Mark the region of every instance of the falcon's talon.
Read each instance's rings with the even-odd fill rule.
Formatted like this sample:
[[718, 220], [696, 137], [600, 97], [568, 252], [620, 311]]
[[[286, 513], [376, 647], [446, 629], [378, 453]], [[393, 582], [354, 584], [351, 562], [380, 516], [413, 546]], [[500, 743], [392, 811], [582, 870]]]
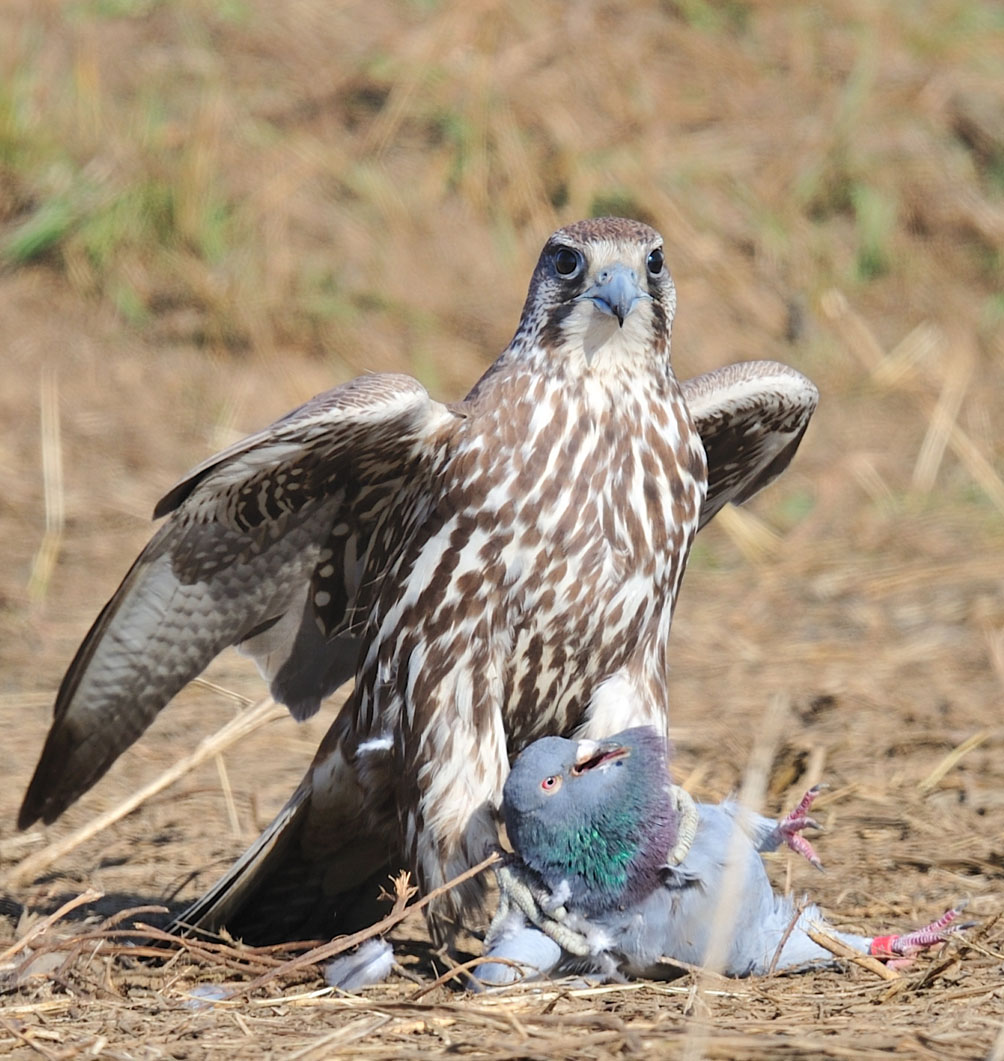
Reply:
[[562, 924], [567, 911], [561, 906], [559, 917], [557, 911], [548, 911], [542, 903], [543, 896], [539, 888], [528, 885], [524, 879], [523, 867], [514, 863], [495, 868], [500, 894], [498, 909], [486, 937], [486, 942], [501, 933], [512, 905], [517, 907], [525, 918], [570, 953], [582, 956], [588, 955], [592, 949], [586, 935]]
[[677, 867], [684, 861], [694, 842], [699, 824], [699, 813], [692, 797], [686, 790], [679, 786], [671, 785], [670, 790], [671, 805], [679, 816], [679, 820], [676, 843], [667, 855], [667, 866]]

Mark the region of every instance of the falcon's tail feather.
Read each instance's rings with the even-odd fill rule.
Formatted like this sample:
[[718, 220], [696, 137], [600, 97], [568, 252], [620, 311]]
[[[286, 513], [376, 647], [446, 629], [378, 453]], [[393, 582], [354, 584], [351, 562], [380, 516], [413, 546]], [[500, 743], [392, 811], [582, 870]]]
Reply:
[[[298, 787], [270, 824], [244, 853], [212, 887], [171, 922], [169, 931], [184, 935], [192, 930], [214, 932], [224, 926], [236, 937], [243, 938], [233, 927], [250, 899], [277, 870], [293, 861], [302, 862], [296, 856], [297, 840], [309, 806], [310, 786], [306, 778]], [[309, 873], [308, 879], [303, 881], [304, 891], [310, 891]], [[258, 909], [255, 914], [270, 919], [268, 913]]]
[[342, 835], [336, 850], [312, 841], [310, 834], [312, 788], [309, 773], [267, 828], [263, 832], [217, 883], [171, 922], [167, 930], [180, 935], [226, 929], [231, 936], [252, 945], [323, 938], [364, 927], [378, 919], [382, 912], [375, 901], [391, 870], [386, 845], [375, 837]]

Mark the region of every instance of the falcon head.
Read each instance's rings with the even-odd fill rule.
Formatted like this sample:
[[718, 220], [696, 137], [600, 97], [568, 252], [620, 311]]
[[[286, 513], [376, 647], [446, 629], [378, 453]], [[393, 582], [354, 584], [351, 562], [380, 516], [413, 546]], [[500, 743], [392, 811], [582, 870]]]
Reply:
[[554, 233], [544, 246], [532, 279], [514, 345], [545, 348], [551, 357], [570, 362], [576, 367], [599, 370], [644, 359], [668, 360], [671, 327], [676, 305], [675, 289], [664, 259], [662, 236], [651, 227], [636, 221], [618, 218], [601, 218], [577, 222]]

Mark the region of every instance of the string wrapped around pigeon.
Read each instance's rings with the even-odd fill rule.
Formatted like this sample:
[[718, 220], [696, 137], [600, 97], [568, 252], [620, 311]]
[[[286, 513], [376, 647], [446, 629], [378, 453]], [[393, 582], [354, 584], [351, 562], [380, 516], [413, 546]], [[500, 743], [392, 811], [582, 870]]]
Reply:
[[[517, 759], [504, 787], [503, 812], [514, 854], [499, 872], [500, 906], [484, 945], [486, 960], [474, 970], [477, 980], [498, 984], [526, 978], [575, 973], [606, 979], [658, 976], [661, 959], [704, 965], [717, 942], [720, 970], [735, 977], [834, 961], [832, 954], [809, 937], [813, 924], [860, 953], [897, 963], [944, 940], [959, 928], [956, 909], [916, 932], [876, 937], [853, 935], [828, 927], [815, 904], [798, 910], [792, 898], [774, 894], [760, 855], [785, 843], [821, 869], [817, 854], [800, 831], [816, 824], [808, 815], [817, 790], [809, 790], [793, 812], [780, 821], [747, 812], [733, 802], [694, 805], [670, 784], [665, 740], [651, 727], [636, 727], [599, 742], [549, 737], [533, 742]], [[697, 815], [684, 844], [680, 843], [681, 823]]]

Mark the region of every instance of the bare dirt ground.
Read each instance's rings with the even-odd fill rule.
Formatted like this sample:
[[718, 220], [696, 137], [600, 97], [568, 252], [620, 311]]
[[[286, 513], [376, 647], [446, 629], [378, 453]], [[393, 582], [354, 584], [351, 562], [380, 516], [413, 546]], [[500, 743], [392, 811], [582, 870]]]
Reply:
[[[29, 1057], [339, 1057], [603, 1058], [648, 1053], [676, 1057], [1004, 1057], [1004, 726], [1004, 355], [1001, 255], [1004, 250], [1004, 24], [995, 5], [937, 2], [880, 9], [776, 4], [389, 5], [140, 3], [9, 4], [0, 15], [4, 77], [0, 171], [0, 362], [0, 1053]], [[876, 933], [917, 927], [962, 900], [977, 927], [892, 982], [857, 967], [742, 981], [705, 978], [583, 989], [564, 986], [473, 998], [435, 981], [417, 925], [399, 929], [401, 957], [418, 956], [418, 983], [402, 978], [352, 999], [325, 991], [316, 966], [282, 967], [289, 955], [189, 949], [142, 962], [109, 932], [157, 919], [135, 907], [184, 904], [218, 876], [291, 792], [333, 712], [299, 726], [279, 717], [189, 769], [129, 814], [61, 854], [53, 848], [182, 759], [263, 693], [253, 667], [229, 653], [182, 695], [102, 782], [52, 827], [17, 834], [13, 820], [48, 726], [54, 690], [78, 642], [150, 533], [152, 503], [195, 461], [316, 393], [362, 370], [411, 370], [441, 397], [459, 396], [511, 335], [537, 249], [553, 226], [601, 209], [642, 215], [663, 230], [681, 302], [673, 355], [681, 376], [744, 357], [778, 357], [812, 376], [823, 400], [793, 468], [745, 511], [726, 513], [700, 536], [673, 629], [675, 776], [697, 796], [717, 800], [741, 784], [752, 759], [768, 763], [765, 810], [778, 812], [819, 779], [824, 876], [786, 854], [770, 863], [777, 887], [811, 893], [837, 925]], [[32, 254], [10, 241], [53, 202], [65, 212]], [[193, 1005], [191, 988], [218, 981], [242, 989], [225, 1003]], [[90, 889], [103, 893], [29, 938], [33, 925]], [[143, 227], [157, 192], [171, 202], [165, 229]]]

